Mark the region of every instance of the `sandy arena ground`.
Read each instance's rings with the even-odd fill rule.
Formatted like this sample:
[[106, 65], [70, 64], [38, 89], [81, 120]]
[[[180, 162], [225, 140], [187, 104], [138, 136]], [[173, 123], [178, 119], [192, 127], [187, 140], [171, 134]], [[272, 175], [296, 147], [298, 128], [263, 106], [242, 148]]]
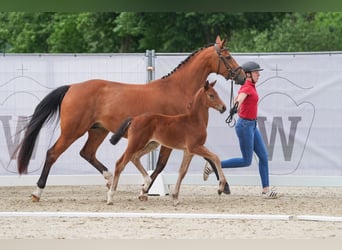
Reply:
[[[112, 207], [106, 204], [106, 186], [47, 186], [40, 201], [36, 203], [31, 202], [30, 195], [35, 187], [0, 187], [1, 204], [0, 209], [0, 239], [337, 239], [342, 240], [342, 187], [278, 187], [277, 191], [284, 195], [276, 200], [266, 200], [261, 197], [259, 187], [233, 186], [231, 195], [217, 195], [217, 186], [207, 186], [185, 185], [181, 186], [180, 201], [179, 206], [173, 206], [171, 195], [163, 196], [150, 196], [147, 202], [138, 201], [139, 185], [119, 185], [115, 198], [115, 203]], [[46, 217], [22, 216], [16, 217], [3, 212], [66, 212], [115, 213], [182, 214], [191, 215], [198, 214], [267, 215], [290, 215], [292, 219], [284, 220], [277, 219], [229, 218], [166, 218], [136, 217], [119, 218], [89, 217], [72, 217], [58, 216]], [[323, 216], [323, 221], [297, 219], [300, 215]]]

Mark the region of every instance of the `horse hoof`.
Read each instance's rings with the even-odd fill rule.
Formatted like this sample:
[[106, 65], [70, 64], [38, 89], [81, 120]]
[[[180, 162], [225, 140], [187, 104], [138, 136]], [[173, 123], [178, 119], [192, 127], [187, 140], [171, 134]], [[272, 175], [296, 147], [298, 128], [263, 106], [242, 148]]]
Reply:
[[178, 194], [172, 194], [173, 204], [175, 206], [179, 205]]
[[110, 183], [107, 183], [106, 186], [108, 190], [110, 189], [111, 185]]
[[223, 193], [228, 194], [230, 194], [230, 190], [228, 182], [227, 181], [225, 185], [224, 183]]
[[180, 204], [179, 200], [174, 200], [173, 202], [173, 206], [178, 206]]
[[222, 193], [222, 191], [220, 190], [218, 190], [218, 195], [221, 195]]
[[113, 201], [107, 201], [107, 205], [113, 205]]
[[148, 200], [148, 196], [146, 195], [141, 195], [138, 197], [140, 201], [147, 201]]
[[31, 198], [32, 202], [39, 202], [40, 201], [40, 197], [37, 196], [33, 194], [31, 194]]

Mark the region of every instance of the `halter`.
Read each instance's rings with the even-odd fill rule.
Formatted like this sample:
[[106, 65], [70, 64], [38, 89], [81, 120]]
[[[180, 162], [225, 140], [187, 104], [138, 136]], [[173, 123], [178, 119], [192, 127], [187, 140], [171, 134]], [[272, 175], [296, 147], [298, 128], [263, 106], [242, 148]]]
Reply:
[[226, 80], [230, 79], [233, 80], [237, 77], [237, 73], [239, 73], [242, 69], [242, 67], [240, 66], [234, 69], [231, 67], [230, 66], [228, 62], [232, 57], [231, 55], [225, 57], [220, 53], [223, 51], [227, 51], [227, 48], [219, 49], [216, 43], [215, 45], [215, 49], [219, 57], [218, 65], [217, 74], [219, 74], [220, 66], [221, 65], [220, 61], [221, 59], [225, 66], [228, 71], [228, 76], [227, 74]]
[[[237, 72], [238, 74], [242, 69], [242, 67], [240, 66], [234, 69], [233, 68], [229, 66], [228, 61], [233, 57], [230, 55], [226, 57], [222, 56], [221, 52], [227, 50], [226, 48], [222, 49], [219, 49], [216, 43], [215, 45], [215, 49], [219, 57], [217, 74], [219, 73], [220, 67], [220, 61], [221, 59], [225, 66], [228, 71], [228, 74], [226, 78], [225, 76], [226, 80], [232, 79], [231, 80], [231, 87], [230, 106], [230, 111], [233, 108], [237, 109], [237, 105], [236, 103], [233, 107], [233, 98], [234, 100], [233, 93], [233, 82], [237, 76]], [[227, 118], [225, 121], [228, 125], [230, 127], [234, 127], [236, 123], [236, 121], [232, 112]]]

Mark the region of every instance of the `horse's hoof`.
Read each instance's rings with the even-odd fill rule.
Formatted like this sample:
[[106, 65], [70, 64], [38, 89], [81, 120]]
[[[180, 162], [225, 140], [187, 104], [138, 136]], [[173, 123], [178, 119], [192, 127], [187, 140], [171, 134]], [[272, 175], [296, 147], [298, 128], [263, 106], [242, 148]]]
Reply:
[[179, 205], [178, 194], [172, 194], [173, 204], [175, 206]]
[[113, 201], [107, 201], [107, 205], [113, 205]]
[[220, 190], [218, 190], [218, 195], [221, 195], [222, 193], [222, 191]]
[[138, 197], [140, 201], [147, 201], [148, 200], [148, 196], [146, 195], [141, 195]]
[[40, 201], [40, 197], [37, 196], [33, 194], [31, 194], [31, 198], [32, 202], [39, 202]]
[[173, 206], [176, 206], [180, 204], [179, 200], [174, 200], [173, 202]]
[[108, 190], [110, 189], [111, 185], [110, 183], [107, 183], [106, 186]]
[[225, 194], [229, 194], [227, 195], [231, 194], [230, 188], [228, 182], [225, 183], [227, 184], [225, 184], [223, 192]]

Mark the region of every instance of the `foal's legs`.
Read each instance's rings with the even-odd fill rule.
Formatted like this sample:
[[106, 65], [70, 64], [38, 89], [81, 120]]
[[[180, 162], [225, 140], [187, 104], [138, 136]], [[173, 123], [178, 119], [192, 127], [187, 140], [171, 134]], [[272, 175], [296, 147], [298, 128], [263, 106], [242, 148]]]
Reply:
[[152, 181], [145, 193], [147, 194], [157, 177], [163, 170], [164, 169], [166, 165], [170, 155], [172, 151], [172, 149], [165, 147], [162, 144], [161, 146], [157, 162], [156, 168], [153, 172], [150, 177], [151, 177]]
[[175, 206], [179, 204], [179, 200], [178, 199], [181, 183], [187, 172], [191, 161], [193, 157], [193, 155], [188, 153], [189, 152], [184, 151], [181, 166], [179, 170], [178, 178], [175, 187], [175, 189], [172, 195], [173, 199], [174, 205]]
[[198, 146], [190, 149], [190, 153], [198, 155], [210, 160], [211, 161], [215, 164], [218, 173], [219, 179], [219, 185], [218, 194], [220, 194], [222, 193], [227, 182], [222, 169], [221, 162], [218, 156], [210, 151], [204, 146]]
[[146, 151], [141, 151], [134, 154], [131, 160], [132, 162], [143, 176], [144, 182], [144, 186], [143, 184], [142, 190], [146, 190], [149, 185], [150, 185], [151, 181], [151, 179], [141, 162], [140, 159], [141, 157], [151, 151], [145, 152]]
[[[142, 156], [159, 146], [159, 144], [155, 142], [151, 142], [145, 145], [147, 142], [146, 138], [140, 137], [133, 137], [129, 138], [127, 147], [124, 153], [117, 162], [115, 167], [113, 180], [107, 195], [107, 204], [112, 205], [113, 203], [113, 197], [117, 187], [120, 175], [123, 170], [129, 161], [132, 161], [143, 176], [144, 180], [144, 186], [142, 190], [148, 189], [146, 188], [151, 184], [151, 180], [148, 174], [143, 166], [140, 161], [141, 156]], [[142, 199], [139, 197], [140, 201]]]
[[111, 182], [112, 178], [112, 174], [108, 171], [108, 168], [103, 165], [96, 157], [96, 152], [98, 148], [108, 134], [108, 130], [102, 127], [95, 127], [88, 130], [88, 138], [84, 146], [80, 152], [80, 155], [98, 170], [104, 177], [107, 181], [107, 186], [109, 189]]
[[129, 162], [129, 158], [126, 153], [124, 153], [117, 162], [116, 165], [114, 172], [113, 181], [112, 179], [111, 185], [107, 193], [107, 204], [109, 205], [113, 205], [113, 200], [114, 192], [116, 191], [120, 175], [123, 170], [128, 162]]
[[144, 184], [142, 188], [141, 193], [138, 200], [145, 201], [148, 199], [147, 192], [148, 194], [148, 189], [151, 187], [152, 183], [151, 177], [150, 177], [141, 163], [140, 158], [144, 155], [150, 152], [155, 149], [159, 146], [159, 143], [152, 141], [153, 142], [149, 142], [142, 150], [135, 152], [131, 160], [143, 176], [144, 180]]
[[[219, 177], [216, 166], [215, 165], [210, 159], [204, 158], [211, 166], [214, 171], [215, 177], [216, 175], [217, 180], [219, 180]], [[226, 182], [223, 192], [226, 194], [230, 194], [231, 193], [230, 188], [228, 182]]]

